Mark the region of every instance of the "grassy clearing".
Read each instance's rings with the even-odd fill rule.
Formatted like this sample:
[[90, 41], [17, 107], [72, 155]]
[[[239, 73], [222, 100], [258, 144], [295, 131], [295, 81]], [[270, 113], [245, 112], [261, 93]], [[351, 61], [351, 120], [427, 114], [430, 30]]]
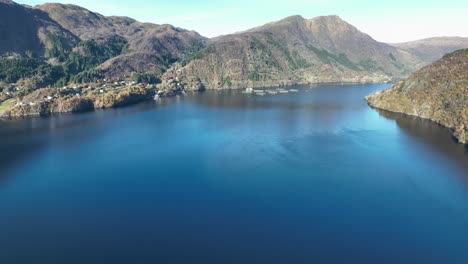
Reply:
[[16, 100], [14, 99], [10, 99], [5, 101], [1, 103], [0, 104], [0, 114], [1, 116], [4, 112], [5, 111], [9, 108], [14, 104]]

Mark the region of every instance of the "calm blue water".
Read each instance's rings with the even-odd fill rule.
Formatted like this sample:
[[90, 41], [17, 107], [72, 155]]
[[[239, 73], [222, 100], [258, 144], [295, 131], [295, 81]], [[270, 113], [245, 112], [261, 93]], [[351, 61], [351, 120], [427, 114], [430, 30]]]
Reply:
[[83, 114], [0, 122], [0, 264], [29, 263], [358, 263], [423, 263], [468, 264], [468, 150], [451, 139], [449, 131], [426, 121], [370, 109], [362, 99], [366, 94], [386, 88], [390, 85], [324, 85], [310, 90], [302, 87], [299, 93], [279, 96], [249, 97], [236, 92], [213, 92], [138, 105], [133, 107]]

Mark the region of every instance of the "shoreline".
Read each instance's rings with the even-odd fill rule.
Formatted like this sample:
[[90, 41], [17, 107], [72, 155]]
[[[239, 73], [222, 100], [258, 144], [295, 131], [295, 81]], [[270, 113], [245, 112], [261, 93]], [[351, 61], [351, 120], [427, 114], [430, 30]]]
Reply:
[[402, 111], [394, 110], [389, 109], [377, 106], [378, 105], [372, 102], [372, 98], [379, 95], [382, 91], [379, 92], [373, 93], [366, 96], [365, 99], [369, 107], [375, 109], [403, 115], [419, 118], [422, 120], [426, 120], [445, 128], [449, 129], [453, 139], [458, 143], [468, 147], [468, 142], [467, 140], [463, 140], [458, 134], [457, 130], [455, 128], [438, 121], [428, 117], [424, 117], [420, 115]]
[[[154, 88], [150, 89], [140, 88], [146, 92], [140, 98], [124, 98], [127, 99], [119, 102], [114, 101], [110, 102], [106, 105], [103, 105], [99, 97], [64, 98], [67, 100], [83, 101], [88, 100], [92, 101], [92, 107], [89, 101], [87, 107], [81, 108], [75, 108], [71, 107], [57, 111], [57, 107], [51, 107], [52, 102], [47, 102], [46, 110], [41, 110], [42, 105], [40, 103], [32, 106], [30, 105], [14, 106], [0, 113], [0, 119], [5, 120], [9, 120], [27, 118], [45, 117], [46, 118], [61, 114], [77, 114], [96, 111], [103, 109], [108, 109], [124, 107], [154, 100], [154, 96], [158, 95], [162, 98], [179, 96], [183, 96], [184, 93], [189, 93], [196, 94], [205, 92], [239, 91], [245, 89], [245, 87], [241, 88], [229, 88], [207, 89], [199, 91], [194, 91], [183, 89], [167, 91], [168, 90]], [[283, 87], [287, 87], [304, 86], [309, 85], [315, 87], [323, 85], [345, 85], [386, 84], [390, 84], [387, 82], [321, 82], [317, 83], [299, 83], [288, 85], [260, 86], [253, 86], [253, 88], [260, 88], [271, 89]], [[16, 108], [17, 112], [10, 112]], [[130, 97], [133, 94], [129, 94]]]

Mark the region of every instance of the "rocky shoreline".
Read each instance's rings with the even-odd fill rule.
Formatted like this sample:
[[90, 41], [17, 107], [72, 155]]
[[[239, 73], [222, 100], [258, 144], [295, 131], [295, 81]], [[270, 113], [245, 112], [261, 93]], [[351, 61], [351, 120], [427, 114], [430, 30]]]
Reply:
[[[447, 109], [435, 109], [429, 102], [429, 100], [422, 100], [424, 103], [412, 97], [402, 93], [402, 88], [405, 84], [405, 82], [400, 82], [391, 88], [386, 90], [377, 92], [369, 95], [365, 98], [369, 106], [381, 110], [413, 116], [428, 120], [450, 129], [454, 138], [459, 142], [463, 144], [468, 144], [468, 126], [466, 125], [468, 108], [462, 109], [462, 113], [456, 114], [448, 112]], [[446, 103], [444, 106], [448, 106]]]
[[168, 90], [160, 89], [153, 85], [134, 85], [131, 86], [106, 90], [102, 89], [96, 89], [89, 86], [89, 88], [76, 87], [72, 88], [45, 88], [39, 89], [23, 97], [11, 98], [8, 101], [8, 106], [5, 106], [0, 112], [0, 117], [5, 118], [12, 118], [34, 116], [47, 116], [59, 113], [78, 113], [92, 111], [98, 109], [104, 109], [122, 107], [154, 99], [155, 95], [161, 97], [166, 97], [179, 95], [185, 93], [185, 89], [172, 89]]
[[462, 124], [458, 125], [459, 126], [454, 126], [450, 124], [442, 122], [441, 121], [425, 115], [421, 113], [414, 109], [412, 111], [408, 111], [401, 109], [397, 109], [387, 106], [379, 101], [379, 97], [384, 91], [378, 92], [374, 94], [368, 95], [365, 99], [369, 106], [373, 108], [389, 112], [405, 115], [417, 117], [422, 119], [429, 120], [437, 124], [447, 128], [451, 131], [452, 135], [459, 143], [463, 144], [468, 145], [468, 127]]
[[415, 116], [435, 122], [450, 129], [454, 137], [462, 144], [468, 144], [468, 49], [454, 52], [445, 56], [440, 60], [426, 67], [415, 73], [406, 80], [395, 84], [392, 88], [372, 94], [366, 97], [366, 100], [370, 106], [383, 110]]

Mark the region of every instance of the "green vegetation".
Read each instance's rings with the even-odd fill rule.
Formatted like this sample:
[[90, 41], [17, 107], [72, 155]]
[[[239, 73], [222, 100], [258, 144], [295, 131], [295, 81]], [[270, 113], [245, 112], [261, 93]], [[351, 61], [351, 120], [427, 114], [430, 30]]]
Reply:
[[367, 59], [360, 62], [359, 65], [365, 69], [365, 70], [369, 71], [373, 72], [371, 71], [384, 70], [380, 67], [379, 67], [377, 62], [371, 59]]
[[19, 57], [10, 58], [6, 57], [2, 57], [0, 60], [0, 81], [4, 81], [7, 83], [13, 83], [17, 81], [22, 78], [32, 77], [36, 72], [37, 67], [43, 63], [37, 59], [27, 59]]
[[[98, 80], [102, 78], [102, 77], [99, 70], [95, 69], [91, 69], [83, 71], [71, 76], [70, 77], [69, 81], [72, 83], [84, 83], [93, 82]], [[58, 85], [59, 84], [55, 85], [58, 86]]]
[[17, 100], [13, 99], [10, 99], [0, 103], [0, 114], [1, 114], [6, 110], [10, 108], [14, 103]]
[[392, 65], [396, 68], [400, 70], [401, 70], [405, 67], [404, 66], [402, 63], [398, 62], [394, 55], [392, 54], [394, 53], [389, 53], [389, 56], [391, 60]]
[[160, 56], [161, 61], [163, 65], [167, 68], [168, 68], [174, 63], [175, 63], [178, 59], [169, 54], [168, 55], [164, 55]]
[[266, 64], [275, 68], [281, 68], [280, 64], [274, 56], [269, 48], [257, 38], [253, 37], [251, 43], [251, 47], [252, 49], [257, 51], [262, 54], [267, 55], [263, 59], [265, 63]]
[[279, 43], [274, 39], [272, 34], [270, 33], [266, 33], [268, 43], [280, 51], [286, 59], [290, 68], [293, 70], [302, 69], [308, 68], [312, 66], [312, 64], [302, 57], [301, 57], [299, 53], [295, 50], [291, 53], [285, 46]]
[[267, 42], [271, 45], [273, 46], [281, 52], [288, 62], [288, 64], [292, 69], [296, 69], [298, 68], [288, 49], [286, 48], [275, 40], [274, 39], [272, 35], [273, 34], [266, 34], [267, 36]]
[[318, 49], [312, 46], [307, 46], [308, 49], [314, 52], [317, 56], [323, 63], [330, 64], [331, 62], [329, 58], [329, 54], [331, 54], [327, 51], [322, 49]]
[[442, 58], [449, 58], [455, 55], [459, 54], [463, 54], [468, 52], [468, 49], [461, 49], [454, 51], [444, 55]]
[[161, 82], [159, 78], [158, 78], [153, 74], [147, 74], [133, 73], [132, 78], [136, 83], [140, 83], [157, 84]]
[[203, 49], [204, 47], [203, 43], [198, 41], [193, 41], [190, 43], [190, 47], [187, 50], [187, 54], [190, 54], [195, 53]]
[[195, 60], [200, 59], [209, 54], [215, 53], [216, 51], [215, 46], [211, 44], [207, 46], [207, 47], [199, 49], [193, 52], [188, 55], [181, 61], [181, 65], [184, 66], [188, 64], [192, 61]]
[[256, 70], [252, 71], [249, 71], [248, 75], [248, 79], [252, 81], [259, 81], [260, 79], [260, 75], [258, 71]]
[[324, 49], [319, 49], [312, 46], [307, 46], [308, 49], [314, 52], [321, 61], [326, 64], [340, 64], [352, 70], [356, 70], [357, 71], [361, 70], [359, 67], [350, 60], [349, 59], [346, 54], [342, 53], [340, 53], [337, 57], [336, 55], [331, 53]]
[[63, 87], [67, 85], [68, 81], [66, 77], [63, 77], [58, 80], [57, 81], [54, 85], [54, 86], [59, 87]]
[[258, 66], [254, 64], [250, 64], [248, 68], [248, 79], [252, 81], [259, 81], [261, 76], [260, 75], [259, 71]]
[[346, 54], [342, 53], [341, 52], [337, 58], [335, 57], [337, 56], [333, 56], [334, 59], [339, 63], [350, 69], [358, 71], [361, 69], [358, 67], [350, 60], [349, 59]]
[[60, 37], [51, 33], [47, 33], [45, 41], [46, 46], [45, 57], [48, 58], [58, 58], [60, 62], [61, 61], [65, 60], [66, 56], [66, 55], [69, 51], [68, 50]]
[[125, 40], [115, 38], [104, 44], [99, 44], [94, 41], [90, 40], [84, 41], [79, 43], [73, 52], [69, 53], [67, 59], [63, 64], [66, 75], [74, 75], [84, 71], [89, 71], [102, 63], [107, 60], [113, 57], [120, 55], [125, 49], [127, 44]]
[[251, 41], [251, 48], [255, 50], [259, 50], [260, 51], [271, 54], [271, 51], [267, 48], [265, 44], [264, 44], [257, 38], [253, 37]]
[[392, 65], [396, 67], [396, 68], [400, 70], [403, 69], [404, 65], [400, 63], [394, 62], [392, 62]]
[[223, 76], [221, 80], [220, 85], [222, 87], [230, 87], [232, 86], [232, 82], [230, 77], [228, 76], [229, 77], [225, 77]]
[[257, 65], [252, 65], [254, 64], [250, 65], [248, 72], [248, 79], [252, 81], [263, 81], [267, 79], [268, 75], [268, 74], [259, 70]]
[[51, 65], [38, 58], [34, 58], [32, 52], [26, 52], [26, 57], [14, 56], [16, 57], [0, 57], [0, 81], [4, 81], [8, 83], [14, 83], [21, 79], [36, 77], [41, 81], [37, 84], [41, 86], [54, 85], [58, 87], [63, 86], [70, 82], [77, 83], [82, 83], [94, 81], [101, 77], [99, 71], [96, 67], [108, 59], [119, 55], [126, 49], [127, 43], [124, 39], [114, 38], [103, 44], [99, 44], [91, 40], [80, 42], [72, 52], [68, 51], [58, 36], [49, 33], [46, 37], [46, 58], [55, 58], [62, 63], [58, 65]]
[[101, 77], [98, 70], [94, 68], [110, 58], [120, 55], [128, 50], [128, 44], [125, 39], [117, 37], [110, 38], [105, 43], [99, 44], [92, 40], [81, 41], [74, 49], [73, 51], [69, 51], [58, 36], [49, 33], [46, 37], [46, 41], [47, 47], [45, 56], [48, 58], [55, 58], [62, 62], [61, 69], [57, 69], [56, 73], [51, 81], [54, 81], [56, 86], [62, 86], [69, 82], [78, 83], [91, 82]]
[[43, 79], [43, 83], [47, 85], [53, 83], [57, 80], [63, 75], [63, 71], [60, 66], [53, 66], [46, 63], [39, 59], [32, 58], [14, 57], [0, 57], [0, 81], [3, 81], [7, 83], [14, 83], [23, 78], [31, 78], [29, 77], [37, 76]]
[[307, 68], [312, 66], [312, 64], [307, 61], [307, 60], [300, 56], [298, 52], [295, 49], [292, 54], [293, 60], [294, 58], [296, 68], [303, 68], [301, 69]]

